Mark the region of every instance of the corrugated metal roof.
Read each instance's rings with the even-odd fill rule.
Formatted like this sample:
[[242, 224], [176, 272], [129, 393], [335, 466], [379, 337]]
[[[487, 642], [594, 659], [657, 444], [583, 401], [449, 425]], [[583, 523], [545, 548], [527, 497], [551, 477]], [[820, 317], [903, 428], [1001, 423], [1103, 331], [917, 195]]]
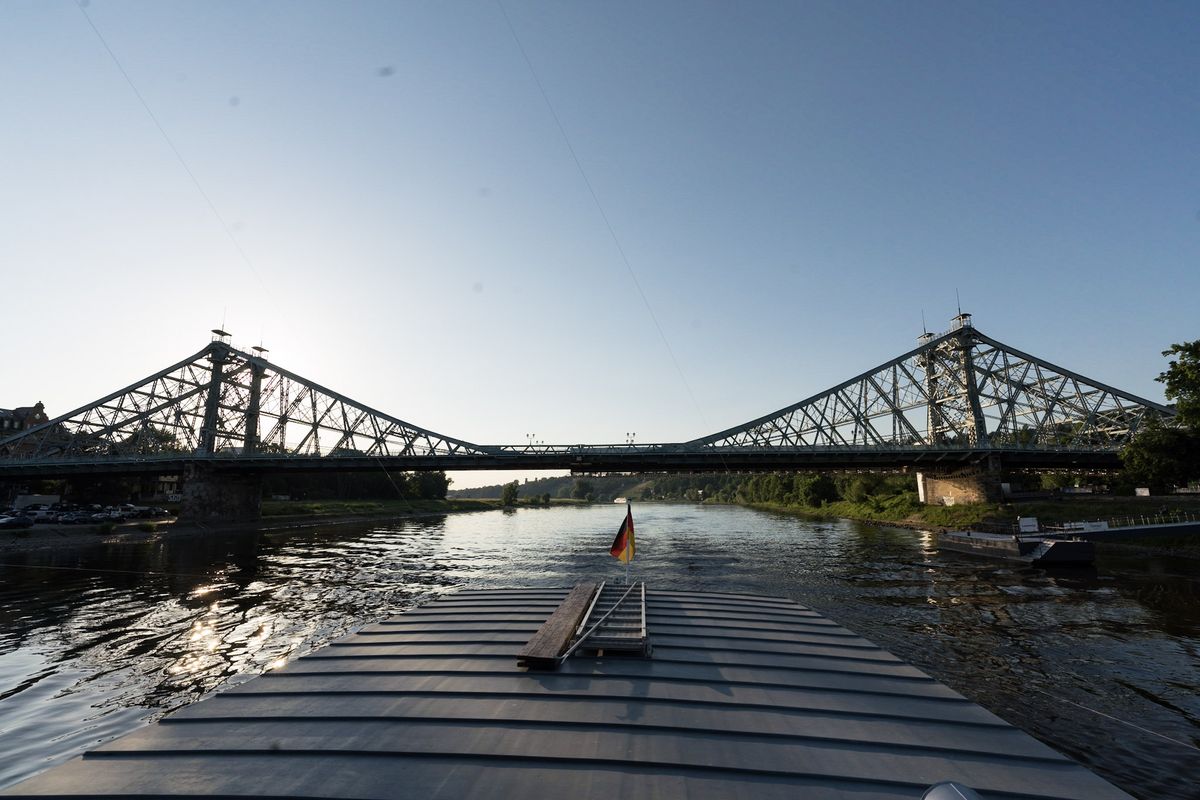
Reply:
[[956, 779], [991, 797], [1102, 799], [1129, 796], [878, 647], [791, 600], [735, 594], [650, 591], [646, 600], [653, 659], [570, 658], [558, 672], [528, 672], [516, 666], [515, 654], [554, 610], [567, 589], [464, 591], [360, 631], [277, 670], [182, 709], [155, 724], [7, 790], [6, 795], [240, 796], [362, 798], [710, 798], [916, 798], [932, 783]]

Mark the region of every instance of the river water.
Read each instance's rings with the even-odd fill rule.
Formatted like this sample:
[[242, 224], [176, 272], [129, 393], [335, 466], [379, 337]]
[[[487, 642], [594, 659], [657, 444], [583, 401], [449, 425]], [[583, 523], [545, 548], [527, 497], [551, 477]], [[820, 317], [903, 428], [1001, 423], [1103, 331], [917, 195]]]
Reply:
[[[218, 689], [248, 679], [362, 625], [463, 587], [564, 586], [581, 579], [620, 574], [607, 549], [625, 511], [621, 505], [481, 512], [357, 526], [204, 536], [2, 556], [0, 585], [0, 786], [8, 785]], [[636, 507], [638, 548], [634, 574], [656, 588], [753, 592], [795, 598], [908, 660], [1009, 721], [1078, 760], [1139, 798], [1195, 798], [1200, 792], [1200, 562], [1104, 556], [1093, 570], [1048, 571], [934, 551], [926, 534], [841, 521], [816, 522], [733, 507], [647, 504]]]

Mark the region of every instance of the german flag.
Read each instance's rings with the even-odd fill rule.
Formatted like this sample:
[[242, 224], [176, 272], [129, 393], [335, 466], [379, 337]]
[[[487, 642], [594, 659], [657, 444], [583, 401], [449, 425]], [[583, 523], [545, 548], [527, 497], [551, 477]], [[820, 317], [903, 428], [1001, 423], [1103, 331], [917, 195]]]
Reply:
[[632, 560], [635, 554], [635, 547], [634, 526], [630, 504], [627, 502], [627, 515], [622, 523], [610, 549], [610, 554], [619, 560], [627, 564]]

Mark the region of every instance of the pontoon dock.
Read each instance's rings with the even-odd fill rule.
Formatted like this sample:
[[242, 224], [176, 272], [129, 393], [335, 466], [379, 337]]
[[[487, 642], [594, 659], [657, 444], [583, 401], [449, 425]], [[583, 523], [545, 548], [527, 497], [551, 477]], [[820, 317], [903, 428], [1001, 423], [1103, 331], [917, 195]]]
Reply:
[[929, 785], [954, 779], [988, 798], [1103, 800], [1129, 795], [876, 646], [791, 600], [736, 594], [648, 591], [645, 620], [653, 653], [648, 659], [573, 655], [557, 671], [528, 671], [516, 664], [516, 655], [568, 595], [568, 589], [467, 590], [361, 630], [276, 670], [186, 707], [153, 724], [5, 790], [7, 796], [263, 797], [280, 798], [651, 798], [835, 798], [859, 800], [918, 798]]

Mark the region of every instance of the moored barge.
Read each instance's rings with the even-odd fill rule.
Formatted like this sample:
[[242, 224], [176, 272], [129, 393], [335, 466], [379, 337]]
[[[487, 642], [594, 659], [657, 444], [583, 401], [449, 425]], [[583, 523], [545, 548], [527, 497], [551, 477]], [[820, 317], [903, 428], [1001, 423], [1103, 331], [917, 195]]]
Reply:
[[1058, 538], [1039, 535], [1035, 536], [1008, 535], [976, 531], [944, 531], [937, 534], [936, 539], [939, 549], [1026, 563], [1037, 566], [1052, 565], [1091, 564], [1095, 558], [1095, 548], [1091, 542], [1073, 538]]

